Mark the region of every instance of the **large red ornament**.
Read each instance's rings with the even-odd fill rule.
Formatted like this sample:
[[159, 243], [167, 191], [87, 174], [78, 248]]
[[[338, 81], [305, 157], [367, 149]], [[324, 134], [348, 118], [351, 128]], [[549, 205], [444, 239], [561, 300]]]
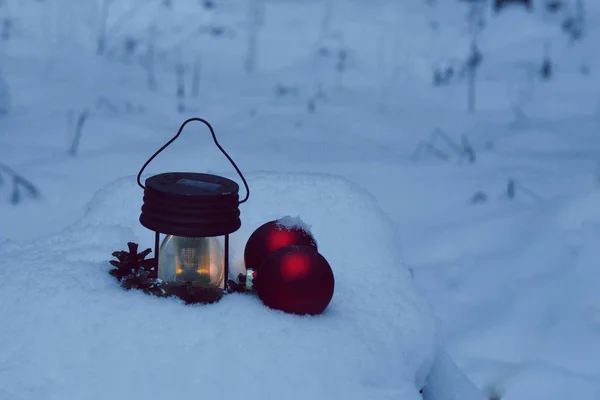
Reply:
[[311, 232], [305, 227], [299, 219], [289, 217], [285, 217], [280, 219], [271, 221], [264, 224], [255, 230], [248, 240], [244, 252], [244, 260], [246, 269], [250, 269], [258, 271], [265, 260], [271, 253], [281, 248], [292, 245], [309, 246], [317, 250], [317, 243]]
[[263, 264], [259, 272], [255, 274], [253, 285], [256, 292], [265, 305], [271, 308], [295, 314], [320, 314], [325, 310], [333, 297], [335, 282], [332, 270], [328, 262], [314, 247], [293, 245], [282, 248], [270, 254]]

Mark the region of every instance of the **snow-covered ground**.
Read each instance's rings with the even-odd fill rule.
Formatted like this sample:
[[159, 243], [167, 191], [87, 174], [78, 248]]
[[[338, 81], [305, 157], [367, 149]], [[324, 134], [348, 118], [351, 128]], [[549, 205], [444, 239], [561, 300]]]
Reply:
[[[372, 213], [372, 207], [355, 207], [347, 218], [347, 229], [363, 227], [364, 241], [349, 234], [348, 250], [366, 249], [374, 238], [394, 241], [420, 292], [429, 300], [438, 319], [438, 361], [431, 376], [447, 384], [450, 359], [485, 393], [507, 399], [600, 399], [600, 296], [597, 291], [600, 230], [600, 151], [596, 137], [600, 123], [600, 72], [593, 51], [598, 46], [600, 9], [594, 1], [585, 1], [587, 30], [583, 39], [573, 44], [559, 27], [575, 1], [557, 15], [544, 12], [541, 0], [530, 15], [515, 7], [497, 15], [485, 12], [486, 25], [477, 41], [484, 58], [478, 73], [476, 113], [468, 115], [465, 79], [438, 88], [432, 85], [433, 67], [464, 60], [470, 47], [465, 4], [447, 1], [264, 1], [264, 25], [257, 33], [256, 71], [248, 77], [243, 69], [248, 42], [248, 8], [253, 2], [218, 1], [210, 13], [193, 2], [175, 1], [169, 10], [158, 2], [116, 1], [109, 12], [109, 57], [94, 56], [99, 9], [75, 0], [37, 3], [7, 0], [0, 11], [16, 19], [13, 37], [0, 42], [0, 71], [11, 91], [10, 113], [0, 118], [0, 160], [39, 187], [41, 199], [23, 198], [18, 205], [11, 205], [11, 177], [3, 173], [0, 197], [0, 262], [8, 275], [16, 260], [30, 261], [28, 242], [52, 246], [64, 258], [46, 260], [75, 268], [80, 260], [93, 268], [103, 268], [101, 260], [133, 239], [112, 225], [131, 225], [137, 217], [128, 197], [113, 181], [136, 174], [146, 158], [171, 137], [185, 117], [199, 115], [212, 121], [221, 142], [265, 199], [267, 190], [291, 203], [298, 200], [261, 181], [259, 171], [301, 174], [325, 174], [346, 179], [376, 202], [393, 228], [389, 240], [360, 213]], [[192, 125], [147, 171], [183, 170], [218, 173], [235, 179], [234, 171], [212, 145], [206, 129]], [[463, 135], [475, 150], [475, 163], [462, 162], [438, 135], [437, 147], [449, 156], [445, 161], [426, 151], [416, 159], [413, 152], [437, 130], [459, 144]], [[157, 33], [157, 91], [147, 89], [147, 72], [138, 65], [154, 23]], [[177, 112], [175, 64], [179, 58], [187, 66], [185, 112]], [[38, 329], [33, 321], [19, 316], [13, 330], [0, 328], [1, 347], [8, 350], [22, 328]], [[78, 117], [88, 112], [77, 156], [66, 155]], [[336, 218], [335, 198], [322, 202], [307, 194], [318, 216]], [[0, 383], [28, 368], [7, 356], [0, 368]], [[120, 52], [126, 35], [140, 41], [139, 53], [130, 60]], [[228, 34], [192, 36], [196, 25], [225, 27]], [[537, 74], [546, 53], [553, 62], [553, 77], [545, 82]], [[15, 305], [15, 287], [0, 286], [1, 306]], [[201, 62], [198, 97], [192, 96], [193, 64]], [[173, 310], [176, 306], [141, 297], [130, 301]], [[340, 48], [349, 54], [343, 76], [335, 68]], [[28, 286], [21, 271], [13, 280], [29, 291], [44, 280]], [[37, 251], [35, 265], [50, 273], [52, 268]], [[151, 236], [134, 231], [144, 247], [151, 247]], [[89, 241], [72, 231], [86, 223]], [[90, 201], [99, 190], [113, 202]], [[439, 383], [431, 400], [445, 399]], [[43, 319], [41, 329], [62, 328]], [[30, 363], [44, 353], [29, 349]], [[114, 294], [109, 280], [96, 283]], [[39, 396], [41, 385], [21, 397]], [[20, 311], [33, 310], [21, 296]], [[260, 223], [244, 219], [245, 230]], [[329, 55], [319, 55], [319, 44], [327, 48]], [[46, 342], [25, 335], [39, 347]], [[340, 208], [352, 200], [340, 198]], [[243, 247], [244, 230], [236, 246]], [[329, 251], [341, 251], [338, 242]], [[24, 354], [18, 346], [12, 355]]]
[[[253, 200], [242, 207], [245, 226], [232, 237], [233, 275], [242, 272], [244, 244], [256, 226], [290, 212], [311, 221], [312, 232], [319, 240], [321, 252], [335, 268], [336, 296], [324, 314], [317, 317], [299, 317], [268, 309], [254, 296], [232, 293], [215, 305], [185, 307], [180, 301], [150, 298], [139, 292], [124, 292], [110, 275], [104, 257], [125, 240], [152, 242], [152, 235], [137, 222], [141, 199], [134, 175], [123, 178], [103, 189], [91, 200], [86, 216], [57, 236], [3, 252], [1, 274], [3, 298], [0, 314], [4, 323], [0, 368], [2, 375], [1, 397], [8, 399], [111, 399], [187, 397], [195, 393], [228, 399], [247, 398], [327, 399], [341, 396], [352, 399], [419, 399], [437, 355], [434, 318], [429, 305], [416, 291], [408, 271], [399, 267], [398, 250], [394, 242], [394, 229], [369, 194], [342, 179], [328, 176], [266, 173], [248, 175], [253, 188]], [[362, 241], [371, 251], [350, 244]], [[364, 227], [369, 225], [370, 235], [364, 238]], [[434, 380], [429, 386], [440, 391]]]

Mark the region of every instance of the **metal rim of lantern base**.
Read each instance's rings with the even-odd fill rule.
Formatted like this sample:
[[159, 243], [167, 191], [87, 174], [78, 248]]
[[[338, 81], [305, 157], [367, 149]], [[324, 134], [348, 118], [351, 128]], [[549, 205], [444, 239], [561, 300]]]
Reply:
[[195, 286], [190, 282], [184, 282], [180, 283], [176, 282], [166, 282], [161, 284], [161, 288], [169, 295], [173, 295], [183, 300], [187, 304], [210, 304], [218, 302], [223, 297], [225, 290], [219, 287], [209, 288]]

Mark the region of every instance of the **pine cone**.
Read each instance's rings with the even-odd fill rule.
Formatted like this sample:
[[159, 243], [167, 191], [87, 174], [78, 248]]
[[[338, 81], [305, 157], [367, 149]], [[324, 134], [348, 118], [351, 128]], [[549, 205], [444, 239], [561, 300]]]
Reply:
[[161, 281], [157, 279], [157, 262], [156, 258], [144, 259], [151, 251], [149, 248], [140, 253], [137, 252], [138, 248], [138, 244], [129, 242], [128, 247], [129, 251], [118, 251], [111, 254], [119, 260], [111, 260], [109, 263], [117, 268], [108, 272], [115, 277], [126, 290], [135, 289], [141, 290], [148, 294], [160, 296], [166, 294], [160, 286]]
[[150, 273], [151, 278], [157, 278], [157, 264], [155, 258], [146, 260], [145, 257], [152, 251], [149, 248], [140, 253], [137, 253], [138, 248], [138, 244], [130, 242], [128, 244], [129, 251], [123, 251], [113, 252], [112, 256], [117, 258], [118, 261], [112, 259], [109, 263], [117, 268], [112, 270], [111, 269], [110, 274], [116, 277], [120, 281], [124, 278], [130, 275], [135, 274], [141, 269]]

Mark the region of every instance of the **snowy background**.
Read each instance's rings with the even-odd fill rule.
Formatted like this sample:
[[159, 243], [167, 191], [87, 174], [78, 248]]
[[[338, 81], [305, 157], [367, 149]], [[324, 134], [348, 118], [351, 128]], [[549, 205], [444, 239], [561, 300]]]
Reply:
[[[343, 310], [368, 319], [406, 309], [408, 314], [375, 332], [358, 325], [341, 339], [356, 344], [363, 336], [376, 337], [374, 345], [356, 349], [364, 363], [352, 370], [350, 357], [330, 376], [333, 381], [353, 380], [358, 370], [364, 379], [341, 392], [358, 399], [417, 398], [419, 386], [430, 379], [429, 400], [460, 399], [463, 372], [488, 399], [600, 399], [600, 269], [600, 151], [597, 137], [600, 127], [600, 60], [595, 56], [600, 42], [600, 3], [594, 0], [532, 0], [531, 10], [515, 5], [494, 13], [491, 1], [417, 0], [0, 0], [0, 317], [0, 399], [84, 398], [77, 380], [96, 396], [128, 392], [123, 375], [149, 364], [142, 358], [130, 363], [116, 349], [140, 355], [143, 347], [178, 337], [171, 324], [181, 323], [187, 336], [173, 354], [167, 345], [156, 345], [157, 355], [172, 362], [213, 351], [202, 342], [230, 328], [225, 322], [205, 331], [226, 310], [248, 311], [261, 325], [290, 333], [277, 344], [297, 340], [293, 329], [308, 323], [317, 343], [327, 337], [318, 322], [289, 320], [244, 297], [233, 296], [213, 307], [187, 309], [178, 303], [122, 292], [106, 272], [109, 255], [133, 239], [150, 248], [153, 235], [136, 224], [141, 197], [131, 179], [149, 156], [173, 135], [185, 117], [202, 116], [213, 123], [221, 143], [247, 175], [255, 195], [243, 210], [243, 229], [233, 237], [234, 262], [240, 268], [240, 252], [251, 231], [277, 214], [297, 214], [311, 225], [339, 281], [361, 285], [359, 277], [341, 272], [345, 265], [360, 276], [362, 259], [397, 280], [401, 289], [388, 301], [374, 295], [369, 304], [384, 311], [373, 316], [350, 300], [352, 292], [338, 285], [331, 305], [332, 331], [349, 321]], [[216, 173], [236, 179], [235, 172], [211, 142], [205, 127], [193, 126], [148, 168], [149, 174], [174, 170]], [[146, 318], [158, 312], [163, 325], [136, 345], [116, 346], [109, 338], [112, 326], [130, 341], [155, 327]], [[139, 385], [154, 383], [161, 369], [150, 369], [156, 374], [133, 379]], [[382, 351], [391, 345], [404, 355], [401, 364]], [[306, 387], [331, 396], [332, 383]], [[189, 395], [190, 381], [170, 395]], [[227, 333], [222, 340], [238, 342], [245, 339]], [[303, 348], [287, 349], [286, 357], [298, 356]], [[234, 329], [251, 329], [252, 323], [243, 320]], [[398, 382], [392, 380], [387, 368], [398, 369]], [[145, 387], [139, 394], [164, 396]], [[129, 322], [127, 309], [142, 316]], [[124, 366], [109, 373], [111, 360]], [[311, 360], [299, 358], [294, 371]], [[176, 379], [176, 371], [170, 371], [164, 381]], [[95, 368], [79, 369], [96, 359]], [[368, 275], [365, 282], [383, 283]]]

